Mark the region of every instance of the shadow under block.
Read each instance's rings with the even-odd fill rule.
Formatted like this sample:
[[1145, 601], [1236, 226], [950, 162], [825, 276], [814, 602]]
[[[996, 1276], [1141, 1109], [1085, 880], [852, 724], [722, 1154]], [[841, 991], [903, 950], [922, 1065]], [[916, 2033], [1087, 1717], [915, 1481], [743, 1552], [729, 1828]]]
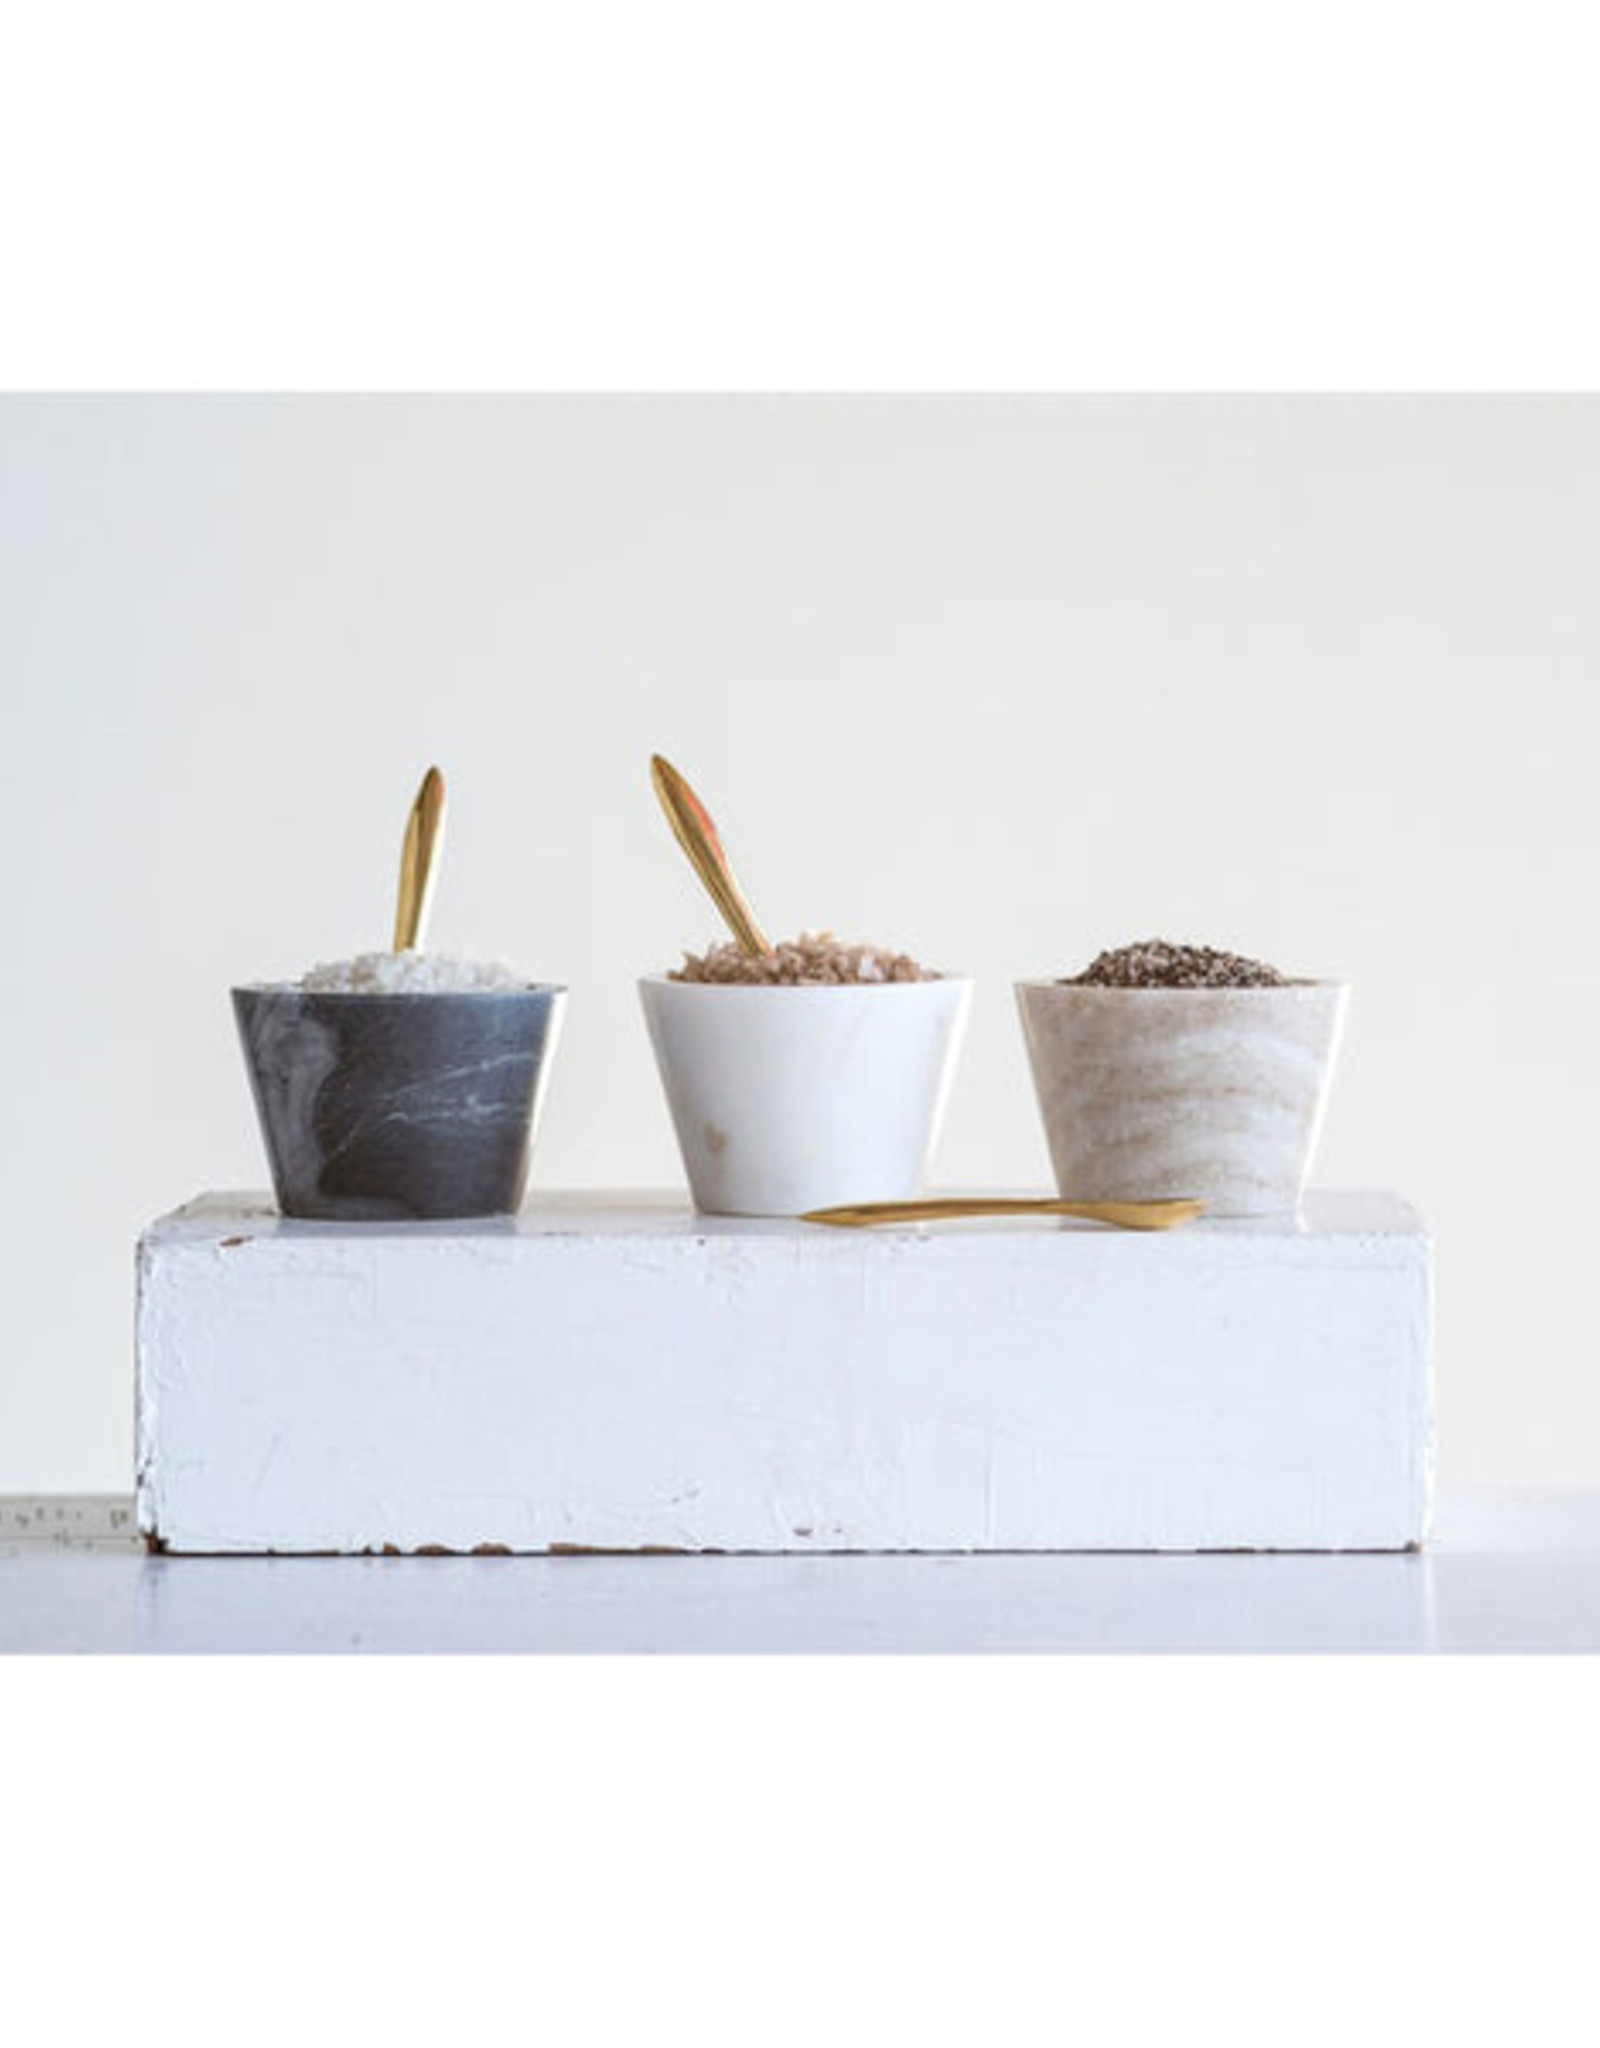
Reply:
[[699, 1216], [669, 1198], [549, 1195], [522, 1217], [469, 1223], [327, 1224], [282, 1221], [263, 1197], [208, 1195], [152, 1226], [139, 1246], [137, 1515], [148, 1540], [172, 1552], [563, 1551], [1400, 1550], [1424, 1537], [1431, 1477], [1431, 1245], [1415, 1213], [1392, 1195], [1317, 1191], [1294, 1217], [1203, 1222], [1163, 1235], [1036, 1221], [862, 1230]]

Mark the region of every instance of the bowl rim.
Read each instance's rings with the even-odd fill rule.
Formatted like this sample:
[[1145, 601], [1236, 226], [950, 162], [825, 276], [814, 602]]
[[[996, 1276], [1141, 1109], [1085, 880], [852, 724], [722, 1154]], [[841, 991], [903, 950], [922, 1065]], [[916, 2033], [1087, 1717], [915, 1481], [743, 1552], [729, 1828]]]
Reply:
[[507, 1000], [532, 996], [559, 996], [569, 993], [568, 985], [532, 983], [511, 987], [446, 990], [332, 990], [308, 989], [295, 982], [259, 982], [229, 985], [231, 996], [294, 996], [335, 1003], [369, 1003]]
[[1057, 992], [1090, 997], [1162, 997], [1179, 996], [1229, 999], [1302, 996], [1316, 992], [1347, 992], [1351, 984], [1344, 978], [1295, 977], [1280, 983], [1233, 986], [1125, 986], [1083, 983], [1057, 977], [1021, 979], [1012, 984], [1017, 992]]
[[900, 994], [974, 986], [975, 978], [969, 975], [938, 973], [916, 981], [823, 983], [755, 983], [684, 981], [667, 972], [637, 976], [638, 989], [667, 988], [707, 995], [837, 997], [877, 996], [892, 992]]

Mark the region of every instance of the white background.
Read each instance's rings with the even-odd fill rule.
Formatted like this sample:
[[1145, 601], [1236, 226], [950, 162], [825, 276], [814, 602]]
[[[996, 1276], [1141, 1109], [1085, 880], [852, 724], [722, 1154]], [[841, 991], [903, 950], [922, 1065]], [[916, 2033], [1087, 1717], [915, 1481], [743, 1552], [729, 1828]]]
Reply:
[[140, 1223], [204, 1187], [264, 1185], [265, 1171], [226, 997], [227, 986], [387, 942], [399, 835], [422, 766], [443, 764], [453, 800], [433, 943], [503, 956], [574, 991], [534, 1173], [537, 1186], [676, 1184], [679, 1168], [632, 984], [716, 928], [649, 792], [648, 753], [666, 750], [702, 788], [768, 927], [826, 924], [977, 975], [980, 991], [934, 1177], [953, 1186], [1047, 1186], [1048, 1170], [1008, 984], [1080, 967], [1100, 946], [1154, 934], [1233, 946], [1354, 989], [1318, 1179], [1399, 1188], [1438, 1232], [1443, 1482], [1600, 1481], [1600, 1388], [1586, 1331], [1593, 1127], [1594, 678], [1600, 669], [1600, 401], [1545, 398], [479, 398], [14, 398], [0, 403], [0, 652], [10, 796], [0, 821], [11, 894], [3, 1236], [12, 1270], [0, 1405], [0, 1490], [116, 1488], [128, 1483], [130, 1249]]

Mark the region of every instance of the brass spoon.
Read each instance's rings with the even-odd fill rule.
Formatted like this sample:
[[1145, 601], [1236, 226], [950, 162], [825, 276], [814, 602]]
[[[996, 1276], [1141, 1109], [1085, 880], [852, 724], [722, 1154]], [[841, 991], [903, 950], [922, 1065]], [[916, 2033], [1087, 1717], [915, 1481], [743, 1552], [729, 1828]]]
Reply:
[[836, 1226], [861, 1227], [875, 1224], [931, 1221], [978, 1216], [1071, 1216], [1136, 1230], [1167, 1230], [1199, 1216], [1204, 1204], [1194, 1199], [1081, 1202], [1041, 1198], [1008, 1198], [956, 1197], [868, 1203], [830, 1207], [807, 1212], [799, 1220]]
[[652, 782], [677, 840], [742, 950], [753, 957], [774, 951], [759, 926], [731, 870], [713, 820], [685, 778], [659, 754], [651, 757]]
[[439, 768], [430, 767], [423, 779], [410, 812], [403, 842], [393, 949], [396, 953], [420, 947], [431, 908], [445, 813], [445, 783]]

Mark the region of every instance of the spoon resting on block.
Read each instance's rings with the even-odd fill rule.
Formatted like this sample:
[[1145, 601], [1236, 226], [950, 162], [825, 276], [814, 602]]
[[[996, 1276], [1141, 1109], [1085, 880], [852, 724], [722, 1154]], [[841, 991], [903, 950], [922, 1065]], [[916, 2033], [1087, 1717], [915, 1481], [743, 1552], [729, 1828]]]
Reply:
[[805, 1213], [799, 1220], [842, 1227], [863, 1227], [876, 1224], [907, 1223], [990, 1216], [1069, 1216], [1133, 1230], [1168, 1230], [1200, 1215], [1204, 1203], [1187, 1198], [1141, 1201], [1072, 1201], [1047, 1198], [954, 1197], [877, 1202], [829, 1207]]

